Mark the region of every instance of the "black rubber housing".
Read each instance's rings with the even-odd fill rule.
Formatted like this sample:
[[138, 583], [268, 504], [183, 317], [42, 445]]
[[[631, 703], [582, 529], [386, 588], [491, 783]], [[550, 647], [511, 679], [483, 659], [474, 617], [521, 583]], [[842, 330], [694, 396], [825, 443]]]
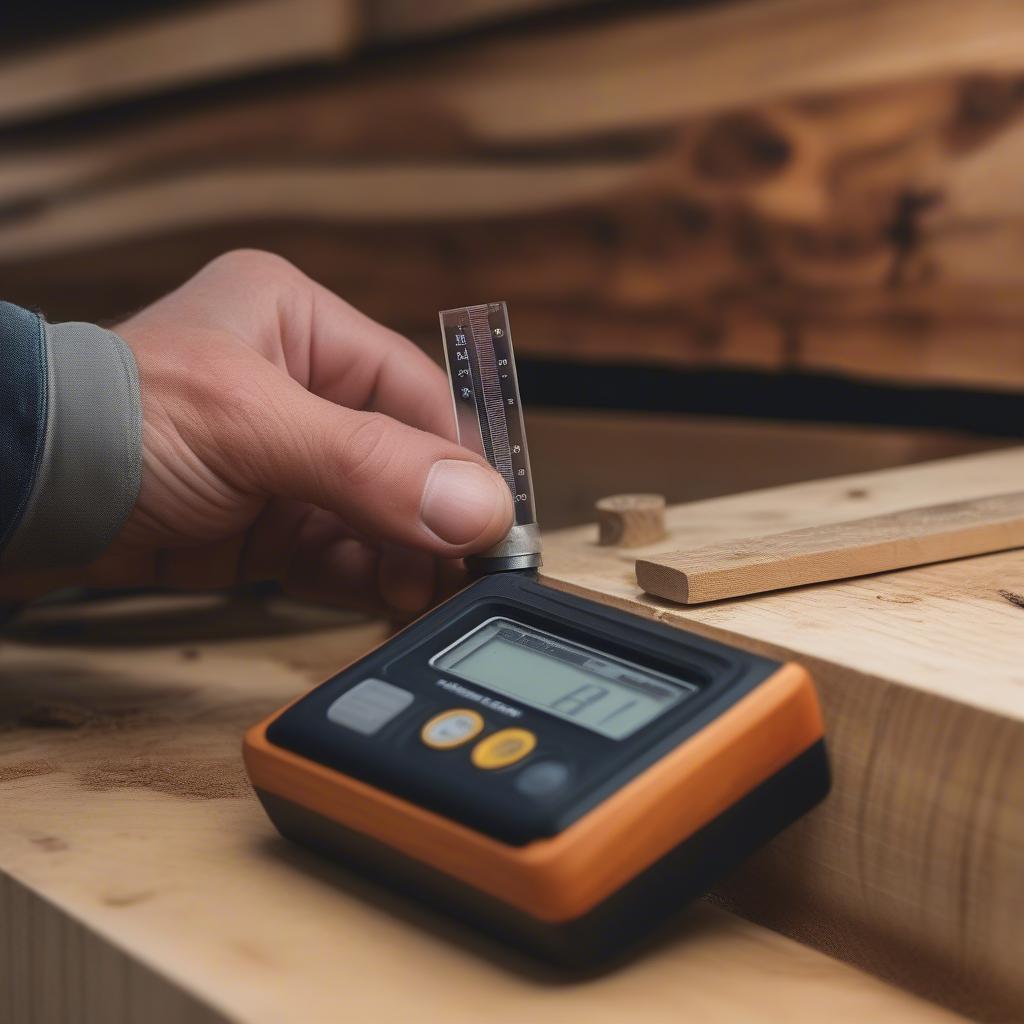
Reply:
[[[266, 729], [267, 742], [415, 804], [511, 846], [522, 846], [556, 836], [765, 683], [781, 668], [780, 663], [543, 585], [528, 573], [504, 573], [480, 579], [282, 712]], [[258, 795], [280, 833], [513, 945], [545, 962], [580, 971], [600, 971], [623, 957], [743, 859], [820, 801], [830, 788], [824, 741], [817, 741], [780, 770], [582, 916], [552, 925], [365, 835], [265, 790]], [[621, 739], [613, 739], [431, 666], [433, 656], [494, 616], [507, 618], [650, 670], [689, 688], [688, 695]], [[511, 725], [533, 731], [537, 747], [522, 760], [500, 770], [481, 771], [470, 762], [474, 741], [449, 750], [431, 749], [419, 735], [424, 722], [440, 711], [470, 707], [485, 720], [481, 738]], [[370, 736], [329, 720], [328, 710], [337, 698], [370, 677], [407, 691], [409, 703]], [[542, 797], [528, 795], [516, 781], [537, 759], [558, 761], [569, 769], [564, 785]]]
[[698, 897], [754, 851], [822, 800], [829, 790], [830, 776], [824, 741], [819, 741], [695, 834], [686, 839], [603, 902], [579, 918], [556, 924], [544, 922], [368, 837], [266, 791], [257, 791], [265, 810], [283, 836], [325, 854], [390, 888], [487, 933], [550, 965], [581, 973], [599, 972], [614, 967], [676, 916], [684, 905]]
[[[514, 846], [557, 834], [744, 698], [779, 670], [781, 663], [542, 585], [529, 575], [504, 573], [479, 580], [295, 703], [268, 726], [267, 741], [424, 807]], [[483, 703], [467, 703], [465, 691], [488, 695], [487, 687], [459, 681], [458, 675], [430, 667], [430, 657], [488, 618], [504, 616], [619, 657], [695, 686], [694, 692], [624, 739], [612, 739], [492, 691]], [[537, 748], [524, 760], [506, 769], [484, 772], [471, 766], [472, 743], [446, 752], [427, 748], [419, 737], [422, 726], [434, 713], [467, 706], [481, 714], [486, 724], [481, 737], [510, 726], [528, 729], [537, 736]], [[336, 698], [368, 676], [402, 687], [414, 696], [408, 708], [370, 737], [331, 723], [326, 712]], [[569, 783], [546, 799], [529, 798], [516, 788], [516, 775], [537, 760], [557, 759], [571, 770]], [[445, 689], [442, 677], [460, 684], [460, 693]]]

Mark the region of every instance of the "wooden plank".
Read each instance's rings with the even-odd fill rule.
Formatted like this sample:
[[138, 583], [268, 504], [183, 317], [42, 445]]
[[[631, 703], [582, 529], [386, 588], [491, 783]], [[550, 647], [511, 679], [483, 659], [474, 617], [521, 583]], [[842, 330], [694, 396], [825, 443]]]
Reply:
[[[141, 108], [107, 124], [68, 123], [57, 139], [28, 128], [7, 130], [2, 180], [5, 199], [34, 183], [33, 175], [49, 169], [51, 185], [72, 188], [95, 174], [141, 163], [171, 162], [194, 153], [197, 141], [276, 154], [284, 140], [302, 152], [415, 157], [526, 152], [543, 155], [564, 152], [642, 154], [659, 141], [672, 141], [669, 161], [696, 149], [701, 157], [696, 175], [708, 195], [751, 192], [765, 204], [812, 222], [830, 204], [829, 188], [839, 186], [839, 199], [884, 184], [874, 172], [854, 174], [869, 140], [893, 147], [876, 165], [894, 171], [911, 169], [915, 156], [935, 155], [934, 128], [947, 127], [975, 175], [1008, 174], [1003, 153], [1017, 142], [999, 131], [1017, 110], [1015, 82], [1021, 73], [1024, 17], [1012, 0], [980, 0], [966, 12], [953, 0], [902, 0], [866, 6], [862, 0], [750, 0], [681, 10], [635, 13], [468, 43], [403, 55], [342, 79], [314, 83], [285, 79], [250, 95], [183, 97], [154, 111]], [[786, 135], [801, 150], [794, 166], [807, 191], [792, 189], [772, 134]], [[815, 172], [844, 155], [839, 182], [818, 179]], [[1003, 213], [1014, 198], [987, 191], [989, 206]], [[730, 122], [741, 129], [734, 146], [725, 129]], [[696, 128], [681, 138], [674, 126], [692, 123]], [[527, 90], [544, 99], [535, 105], [525, 102]], [[621, 88], [612, 91], [606, 77], [613, 72]], [[602, 104], [590, 102], [596, 92], [609, 93]], [[55, 152], [63, 166], [45, 166]], [[761, 116], [734, 118], [755, 108]], [[967, 182], [956, 193], [974, 194]]]
[[[560, 141], [566, 134], [592, 138], [690, 116], [743, 108], [754, 96], [764, 102], [835, 90], [849, 90], [985, 69], [994, 74], [1019, 71], [1024, 19], [1014, 0], [977, 0], [967, 8], [953, 0], [896, 0], [887, 4], [848, 0], [747, 0], [737, 2], [601, 19], [592, 24], [564, 24], [539, 37], [517, 34], [509, 39], [473, 44], [452, 61], [449, 54], [407, 66], [409, 91], [420, 96], [425, 110], [446, 109], [468, 133], [496, 144], [527, 140]], [[394, 37], [435, 16], [404, 0], [387, 0], [366, 18], [392, 22]], [[458, 24], [473, 0], [453, 0], [445, 16]], [[504, 0], [493, 10], [521, 8], [533, 0]], [[371, 93], [378, 100], [391, 91], [384, 76]], [[344, 0], [304, 0], [327, 9]], [[295, 26], [281, 25], [281, 36], [294, 36]], [[237, 0], [240, 7], [271, 0]]]
[[562, 8], [586, 5], [594, 0], [444, 0], [427, 5], [401, 0], [209, 0], [177, 10], [133, 17], [79, 35], [63, 36], [29, 49], [0, 53], [0, 126], [166, 91], [286, 68], [339, 62], [360, 46], [442, 35]]
[[8, 630], [0, 648], [0, 778], [5, 820], [0, 835], [0, 1017], [41, 1022], [143, 1020], [167, 1024], [221, 1019], [255, 1024], [388, 1021], [443, 1017], [455, 1024], [519, 1022], [613, 1024], [639, 1016], [648, 1024], [688, 1019], [732, 1022], [859, 1024], [866, 1019], [932, 1024], [961, 1018], [710, 905], [699, 905], [656, 947], [628, 968], [582, 984], [564, 984], [477, 937], [408, 906], [276, 837], [244, 780], [238, 743], [244, 728], [370, 646], [383, 635], [379, 625], [343, 624], [280, 602], [232, 610], [208, 598], [197, 606], [138, 599], [83, 607], [40, 609]]
[[118, 241], [125, 233], [146, 235], [207, 225], [211, 220], [230, 223], [261, 218], [269, 208], [281, 221], [323, 218], [352, 224], [418, 222], [437, 219], [468, 220], [489, 216], [509, 216], [552, 209], [569, 202], [592, 199], [624, 183], [628, 172], [615, 163], [546, 168], [441, 167], [436, 165], [366, 166], [359, 168], [301, 167], [206, 170], [162, 180], [146, 181], [93, 195], [87, 200], [62, 203], [0, 233], [0, 258], [12, 259], [19, 250], [27, 259], [57, 248], [75, 251], [88, 244]]
[[465, 280], [514, 304], [521, 342], [555, 358], [854, 374], [880, 380], [1014, 390], [1024, 385], [1024, 283], [1020, 199], [1010, 183], [1024, 156], [1023, 8], [1001, 0], [963, 6], [947, 0], [905, 0], [865, 6], [860, 0], [772, 0], [762, 3], [637, 13], [516, 33], [510, 39], [479, 37], [417, 56], [405, 52], [328, 81], [297, 80], [217, 98], [204, 95], [62, 130], [59, 138], [28, 130], [7, 134], [0, 164], [0, 267], [9, 293], [50, 310], [75, 301], [69, 316], [109, 318], [166, 290], [205, 259], [237, 244], [277, 248], [360, 306], [408, 333], [433, 339], [432, 311]]
[[[1024, 610], [1024, 558], [1015, 551], [686, 608], [642, 593], [632, 566], [637, 552], [598, 547], [595, 526], [559, 533], [546, 544], [543, 577], [548, 583], [777, 658], [799, 660], [812, 671], [822, 696], [835, 779], [834, 792], [825, 804], [771, 845], [725, 888], [724, 897], [745, 914], [984, 1019], [1013, 1019], [1024, 1000], [1017, 950], [1024, 947], [1024, 889], [1018, 864], [1024, 841]], [[1024, 475], [1024, 449], [1017, 448], [895, 469], [810, 482], [677, 506], [667, 510], [668, 539], [640, 556], [702, 544], [727, 543], [765, 531], [811, 527], [933, 503], [977, 499]]]
[[366, 0], [364, 14], [365, 31], [369, 39], [383, 41], [400, 41], [492, 26], [497, 23], [595, 3], [595, 0], [431, 0], [430, 4], [418, 0]]
[[649, 594], [684, 604], [695, 604], [821, 582], [842, 579], [990, 553], [1024, 546], [1024, 491], [916, 508], [826, 525], [754, 537], [683, 551], [674, 551], [636, 560], [637, 583]]
[[135, 95], [299, 63], [335, 59], [351, 51], [359, 38], [359, 3], [354, 0], [235, 0], [231, 2], [199, 5], [102, 30], [82, 38], [73, 38], [0, 58], [0, 123], [39, 117], [62, 110], [128, 98]]

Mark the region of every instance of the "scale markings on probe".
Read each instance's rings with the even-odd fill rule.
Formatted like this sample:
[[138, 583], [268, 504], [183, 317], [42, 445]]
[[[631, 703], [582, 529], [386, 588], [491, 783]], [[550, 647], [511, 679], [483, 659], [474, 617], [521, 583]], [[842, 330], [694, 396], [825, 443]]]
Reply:
[[458, 442], [483, 457], [500, 474], [512, 494], [515, 513], [514, 527], [502, 543], [473, 560], [482, 571], [530, 568], [540, 565], [540, 545], [530, 464], [507, 310], [504, 301], [443, 310], [439, 315], [452, 394]]

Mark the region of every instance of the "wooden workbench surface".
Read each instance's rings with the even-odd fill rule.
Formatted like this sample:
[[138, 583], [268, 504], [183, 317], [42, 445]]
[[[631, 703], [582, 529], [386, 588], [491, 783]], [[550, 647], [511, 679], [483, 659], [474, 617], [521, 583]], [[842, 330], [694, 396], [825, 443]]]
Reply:
[[1024, 481], [1024, 447], [999, 451], [752, 492], [673, 507], [667, 514], [668, 537], [652, 548], [598, 548], [595, 527], [560, 532], [547, 550], [546, 581], [782, 660], [797, 659], [812, 670], [822, 696], [836, 783], [828, 801], [762, 852], [724, 888], [744, 914], [986, 1019], [1024, 1021], [1024, 977], [1019, 966], [1024, 937], [1024, 552], [1019, 550], [697, 606], [680, 606], [643, 595], [635, 580], [634, 562], [639, 556], [1011, 491]]
[[[0, 1019], [20, 1022], [83, 1021], [391, 1021], [425, 1017], [455, 1021], [781, 1021], [950, 1021], [951, 1013], [717, 907], [696, 907], [666, 942], [620, 973], [583, 984], [560, 984], [485, 943], [392, 899], [277, 838], [244, 782], [239, 750], [242, 729], [379, 640], [383, 628], [281, 603], [145, 598], [36, 609], [11, 625], [0, 643], [0, 980]], [[734, 878], [722, 896], [753, 916], [881, 971], [874, 950], [899, 959], [928, 926], [944, 941], [919, 952], [923, 963], [948, 966], [947, 934], [957, 936], [959, 962], [993, 991], [1008, 978], [993, 944], [1018, 938], [1019, 895], [1006, 881], [1019, 832], [1023, 611], [1006, 595], [1024, 594], [1024, 555], [1008, 554], [700, 608], [671, 610], [640, 600], [644, 609], [760, 649], [801, 650], [822, 684], [837, 780], [834, 796]], [[1005, 489], [1006, 474], [1024, 474], [1024, 454], [1011, 452], [922, 467], [707, 501], [669, 512], [671, 528], [699, 541], [831, 519], [931, 500], [931, 490]], [[597, 552], [588, 529], [549, 536], [547, 574], [559, 585], [606, 591], [622, 604], [640, 601], [622, 552]]]
[[0, 649], [0, 923], [0, 1020], [21, 1024], [243, 1021], [269, 1024], [413, 1020], [620, 1023], [623, 1019], [793, 1022], [888, 1020], [922, 1024], [958, 1018], [812, 950], [709, 905], [699, 906], [655, 954], [604, 980], [566, 986], [426, 915], [421, 915], [277, 838], [244, 780], [238, 748], [242, 729], [377, 641], [384, 631], [377, 625], [340, 625], [281, 609], [148, 599], [77, 609], [52, 608], [17, 624]]

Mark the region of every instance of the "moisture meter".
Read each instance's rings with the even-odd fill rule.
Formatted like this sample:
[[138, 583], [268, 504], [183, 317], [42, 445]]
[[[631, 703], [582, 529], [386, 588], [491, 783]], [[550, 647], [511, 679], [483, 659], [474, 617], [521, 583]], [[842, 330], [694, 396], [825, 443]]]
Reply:
[[536, 577], [541, 548], [506, 306], [494, 303], [444, 311], [441, 322], [460, 442], [484, 456], [504, 479], [514, 497], [515, 523], [502, 543], [471, 561], [480, 578], [364, 657], [248, 732], [245, 741], [246, 768], [266, 811], [282, 834], [554, 963], [594, 969], [623, 954], [740, 861], [822, 799], [830, 786], [821, 717], [812, 681], [800, 665], [779, 663], [546, 586]]

